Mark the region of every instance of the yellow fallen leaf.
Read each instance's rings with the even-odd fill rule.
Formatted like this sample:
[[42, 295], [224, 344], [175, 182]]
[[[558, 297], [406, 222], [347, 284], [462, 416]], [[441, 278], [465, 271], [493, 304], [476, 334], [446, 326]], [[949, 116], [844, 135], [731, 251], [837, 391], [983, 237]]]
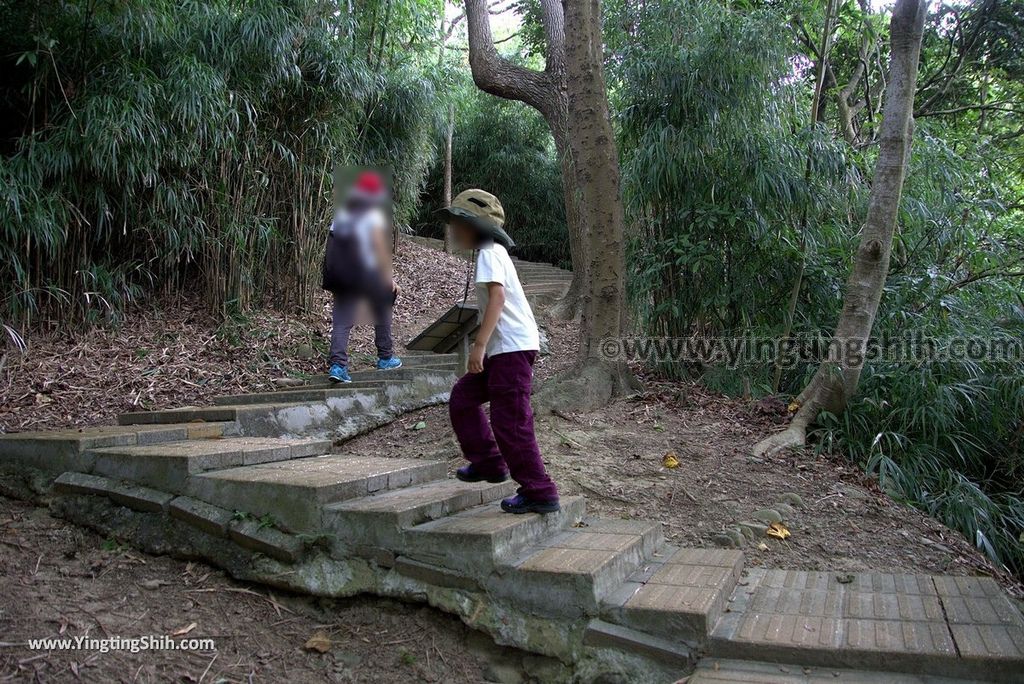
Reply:
[[792, 535], [786, 526], [778, 522], [774, 522], [769, 527], [767, 531], [768, 536], [779, 538], [784, 540]]
[[789, 413], [795, 413], [799, 409], [801, 405], [798, 401], [794, 400], [788, 405], [787, 409]]
[[679, 467], [680, 463], [675, 453], [675, 452], [670, 451], [663, 456], [662, 463], [663, 466], [670, 469], [674, 469]]
[[326, 633], [318, 630], [319, 631], [314, 632], [304, 645], [303, 648], [308, 651], [315, 651], [321, 653], [325, 653], [331, 650], [332, 644], [330, 639]]

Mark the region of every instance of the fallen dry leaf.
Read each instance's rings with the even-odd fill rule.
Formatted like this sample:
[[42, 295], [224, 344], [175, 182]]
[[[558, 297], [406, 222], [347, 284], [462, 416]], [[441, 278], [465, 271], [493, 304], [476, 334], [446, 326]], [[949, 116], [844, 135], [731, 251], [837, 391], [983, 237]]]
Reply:
[[767, 531], [767, 535], [773, 537], [785, 540], [792, 535], [791, 534], [787, 527], [783, 524], [778, 522], [773, 522], [769, 527]]
[[663, 466], [670, 469], [674, 469], [679, 467], [680, 463], [674, 451], [670, 451], [663, 456], [662, 463]]
[[329, 637], [324, 631], [318, 630], [305, 642], [303, 648], [308, 651], [313, 651], [321, 653], [326, 653], [331, 650], [332, 643]]

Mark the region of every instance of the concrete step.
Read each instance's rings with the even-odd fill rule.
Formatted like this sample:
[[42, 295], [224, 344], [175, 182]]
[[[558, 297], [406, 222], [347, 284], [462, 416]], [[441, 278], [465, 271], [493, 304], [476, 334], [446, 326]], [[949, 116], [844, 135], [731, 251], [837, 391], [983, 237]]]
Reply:
[[521, 264], [533, 266], [553, 268], [561, 268], [549, 262], [541, 262], [525, 260], [518, 256], [511, 256], [512, 261], [517, 264]]
[[[448, 364], [457, 363], [458, 359], [457, 354], [451, 353], [443, 353], [422, 352], [406, 350], [396, 350], [396, 354], [401, 358], [403, 365], [401, 368], [414, 368], [422, 366], [442, 366]], [[371, 359], [369, 363], [376, 363], [376, 359]], [[359, 367], [358, 362], [354, 366]]]
[[524, 286], [549, 284], [551, 285], [568, 286], [572, 280], [572, 274], [562, 274], [555, 272], [538, 272], [526, 271], [528, 272], [519, 273], [520, 281]]
[[537, 276], [526, 276], [521, 279], [521, 284], [525, 287], [559, 287], [563, 288], [568, 287], [571, 282], [571, 277], [564, 278], [556, 276], [539, 275]]
[[568, 283], [524, 283], [523, 286], [524, 293], [528, 295], [533, 294], [545, 293], [549, 292], [554, 293], [560, 293], [565, 291], [568, 287]]
[[495, 584], [492, 590], [537, 610], [551, 611], [553, 607], [563, 616], [597, 615], [602, 599], [620, 586], [625, 579], [652, 556], [664, 543], [661, 523], [642, 521], [593, 519], [543, 541], [512, 565]]
[[179, 494], [185, 493], [190, 476], [207, 471], [315, 456], [329, 452], [332, 445], [329, 440], [246, 437], [237, 437], [227, 439], [178, 441], [149, 445], [137, 445], [102, 448], [91, 451], [94, 459], [93, 473], [116, 479], [131, 481], [168, 492]]
[[388, 371], [366, 370], [349, 372], [354, 381], [386, 379], [394, 378], [399, 379], [415, 379], [427, 375], [446, 375], [457, 369], [459, 364], [457, 359], [453, 360], [441, 360], [435, 364], [410, 366]]
[[[394, 381], [412, 381], [434, 376], [448, 378], [459, 368], [456, 362], [440, 362], [436, 365], [408, 367], [387, 371], [367, 370], [349, 371], [354, 384], [363, 383], [384, 383]], [[316, 375], [310, 377], [304, 384], [278, 388], [280, 392], [297, 389], [305, 389], [339, 387], [339, 384], [329, 380], [327, 375]], [[344, 387], [348, 384], [343, 382], [340, 386]]]
[[696, 645], [705, 643], [711, 630], [719, 620], [740, 577], [743, 563], [743, 552], [720, 549], [667, 548], [655, 556], [618, 588], [607, 596], [602, 605], [604, 619], [652, 634], [672, 638]]
[[446, 517], [467, 509], [513, 495], [516, 485], [510, 481], [498, 484], [486, 483], [468, 483], [450, 479], [394, 491], [382, 492], [369, 497], [328, 505], [324, 511], [324, 523], [326, 531], [346, 543], [367, 545], [397, 551], [401, 549], [403, 531], [421, 523]]
[[849, 684], [968, 684], [979, 680], [955, 679], [938, 676], [833, 668], [765, 662], [706, 658], [701, 660], [693, 674], [687, 679], [687, 684], [824, 684], [828, 683]]
[[[354, 382], [387, 382], [393, 380], [415, 380], [428, 379], [434, 377], [448, 377], [458, 369], [458, 364], [454, 362], [439, 362], [439, 365], [404, 367], [389, 371], [366, 370], [349, 372]], [[339, 385], [330, 381], [327, 374], [311, 376], [308, 381], [308, 387], [337, 386]], [[348, 383], [341, 383], [342, 387]]]
[[[584, 644], [591, 647], [617, 650], [632, 656], [641, 656], [658, 661], [680, 672], [691, 670], [695, 660], [694, 655], [686, 645], [674, 639], [653, 636], [639, 631], [597, 619], [588, 622], [584, 634]], [[678, 682], [688, 682], [685, 677]]]
[[502, 511], [497, 503], [481, 506], [441, 519], [425, 523], [409, 529], [404, 536], [404, 554], [415, 560], [454, 570], [475, 578], [485, 577], [500, 565], [507, 565], [528, 547], [580, 522], [585, 514], [585, 500], [581, 497], [563, 497], [561, 501], [562, 511], [546, 515], [532, 514], [513, 515]]
[[567, 270], [560, 269], [555, 267], [532, 264], [517, 264], [516, 269], [517, 273], [550, 275], [560, 277], [572, 277], [572, 272]]
[[[252, 401], [250, 397], [262, 395], [237, 395], [238, 400], [245, 403], [222, 404], [206, 407], [186, 407], [153, 411], [134, 412], [120, 415], [117, 422], [122, 425], [156, 425], [186, 422], [190, 423], [231, 422], [243, 424], [241, 430], [247, 434], [254, 434], [247, 429], [244, 424], [259, 420], [267, 416], [291, 409], [301, 409], [312, 404], [324, 404], [324, 398], [308, 401], [289, 401], [285, 392], [265, 395], [268, 401]], [[331, 396], [339, 406], [340, 412], [352, 415], [362, 413], [381, 403], [385, 396], [384, 388], [370, 388], [338, 393]], [[300, 429], [285, 432], [301, 432]]]
[[289, 531], [320, 533], [322, 529], [322, 508], [328, 504], [363, 497], [378, 492], [406, 487], [445, 478], [446, 463], [414, 459], [377, 458], [345, 455], [328, 455], [318, 457], [233, 468], [196, 475], [189, 479], [188, 495], [223, 508], [242, 511], [258, 516], [270, 515], [279, 526]]
[[90, 450], [107, 447], [141, 445], [184, 440], [218, 438], [228, 435], [237, 434], [237, 425], [231, 422], [186, 423], [179, 420], [157, 425], [126, 425], [79, 428], [51, 431], [40, 431], [0, 434], [0, 461], [57, 473], [68, 471], [88, 472], [93, 468], [94, 458]]
[[118, 418], [118, 423], [123, 426], [150, 425], [164, 425], [178, 423], [198, 423], [231, 422], [237, 421], [239, 416], [239, 410], [247, 407], [237, 405], [213, 407], [186, 407], [149, 411], [140, 411], [122, 414]]
[[823, 668], [852, 668], [955, 677], [979, 681], [1019, 681], [1024, 668], [1024, 618], [992, 578], [964, 577], [938, 577], [876, 573], [853, 574], [755, 569], [748, 573], [747, 582], [733, 593], [729, 612], [716, 624], [708, 649], [712, 656], [734, 659], [768, 661]]
[[526, 262], [519, 262], [514, 264], [518, 273], [536, 273], [556, 275], [562, 277], [567, 276], [571, 277], [574, 273], [569, 270], [556, 267], [551, 265]]
[[374, 382], [359, 382], [334, 384], [324, 387], [307, 387], [291, 389], [283, 389], [265, 393], [243, 394], [218, 397], [213, 400], [216, 405], [242, 405], [276, 403], [295, 403], [322, 402], [335, 397], [354, 397], [369, 393], [382, 393], [388, 384], [395, 386], [409, 383], [409, 381], [393, 380], [390, 384], [382, 381]]

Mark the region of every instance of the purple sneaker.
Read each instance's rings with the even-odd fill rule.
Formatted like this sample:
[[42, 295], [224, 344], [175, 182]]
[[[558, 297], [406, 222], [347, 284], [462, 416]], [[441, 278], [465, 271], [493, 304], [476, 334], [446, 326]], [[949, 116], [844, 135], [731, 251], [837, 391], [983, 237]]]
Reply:
[[502, 500], [501, 507], [505, 512], [516, 514], [535, 513], [544, 514], [558, 512], [561, 508], [558, 500], [543, 501], [531, 499], [521, 494]]
[[472, 465], [468, 465], [457, 469], [456, 476], [460, 481], [473, 483], [478, 482], [501, 483], [507, 481], [509, 477], [507, 472], [499, 475], [489, 476], [484, 476], [478, 473], [474, 470]]

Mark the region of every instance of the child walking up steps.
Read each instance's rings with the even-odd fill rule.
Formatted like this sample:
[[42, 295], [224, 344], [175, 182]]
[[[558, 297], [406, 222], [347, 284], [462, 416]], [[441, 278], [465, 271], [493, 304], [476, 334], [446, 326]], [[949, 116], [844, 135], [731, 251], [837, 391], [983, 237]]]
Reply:
[[[451, 392], [449, 406], [452, 425], [468, 465], [457, 470], [457, 478], [469, 482], [503, 482], [510, 476], [519, 484], [518, 494], [501, 502], [502, 509], [511, 513], [552, 513], [560, 509], [557, 487], [546, 472], [535, 436], [533, 416], [530, 400], [534, 364], [539, 348], [539, 335], [535, 319], [507, 249], [515, 244], [504, 229], [504, 210], [496, 197], [482, 190], [472, 189], [461, 193], [443, 210], [451, 227], [453, 239], [460, 248], [476, 250], [475, 285], [483, 317], [468, 360], [468, 372], [457, 381]], [[490, 402], [490, 418], [484, 413], [483, 404]]]

